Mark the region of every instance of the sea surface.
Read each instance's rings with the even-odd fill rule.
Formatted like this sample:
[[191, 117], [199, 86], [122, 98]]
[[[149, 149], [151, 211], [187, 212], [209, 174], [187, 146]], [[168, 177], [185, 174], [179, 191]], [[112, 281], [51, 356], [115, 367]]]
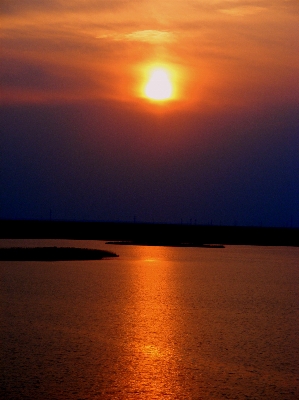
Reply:
[[119, 258], [90, 261], [34, 262], [0, 262], [1, 354], [0, 399], [15, 400], [167, 399], [253, 399], [286, 400], [299, 399], [299, 248], [287, 247], [227, 246], [223, 249], [158, 247], [107, 245], [100, 241], [34, 240], [1, 240], [1, 246], [75, 246], [110, 250], [119, 254]]

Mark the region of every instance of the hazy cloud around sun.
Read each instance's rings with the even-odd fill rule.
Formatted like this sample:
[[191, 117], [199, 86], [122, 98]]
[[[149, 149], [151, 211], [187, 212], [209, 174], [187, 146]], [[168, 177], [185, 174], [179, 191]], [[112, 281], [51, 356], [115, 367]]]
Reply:
[[292, 0], [274, 0], [270, 2], [263, 0], [185, 0], [146, 1], [124, 0], [51, 0], [2, 0], [0, 8], [1, 17], [1, 47], [3, 61], [0, 67], [3, 89], [1, 95], [5, 99], [23, 100], [31, 97], [29, 91], [34, 89], [34, 96], [45, 98], [59, 96], [72, 99], [83, 96], [107, 98], [108, 94], [114, 98], [132, 95], [133, 87], [141, 78], [136, 71], [137, 66], [160, 62], [172, 64], [187, 71], [182, 80], [192, 82], [186, 94], [196, 102], [203, 100], [219, 104], [227, 101], [239, 104], [276, 98], [274, 92], [279, 98], [292, 99], [297, 98], [298, 34], [298, 16], [299, 2]]

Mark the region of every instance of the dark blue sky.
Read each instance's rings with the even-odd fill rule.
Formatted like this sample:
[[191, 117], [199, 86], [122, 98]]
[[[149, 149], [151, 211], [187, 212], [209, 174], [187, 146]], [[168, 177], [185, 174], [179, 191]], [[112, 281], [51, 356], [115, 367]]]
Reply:
[[172, 222], [201, 223], [276, 226], [298, 226], [299, 169], [297, 112], [296, 108], [262, 110], [263, 112], [236, 112], [213, 115], [160, 115], [136, 114], [122, 105], [102, 103], [89, 104], [8, 106], [1, 109], [2, 140], [1, 173], [1, 218], [47, 219], [51, 208], [53, 219], [132, 221], [135, 215], [138, 221]]

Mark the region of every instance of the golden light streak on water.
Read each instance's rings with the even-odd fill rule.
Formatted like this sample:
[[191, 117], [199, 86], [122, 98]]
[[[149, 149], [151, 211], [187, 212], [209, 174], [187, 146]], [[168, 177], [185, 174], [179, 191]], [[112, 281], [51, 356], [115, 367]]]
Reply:
[[[183, 388], [179, 388], [179, 369], [176, 344], [174, 337], [179, 328], [178, 320], [172, 312], [176, 307], [173, 301], [175, 297], [172, 286], [168, 284], [171, 280], [172, 263], [166, 261], [169, 248], [138, 246], [137, 251], [142, 259], [139, 263], [138, 267], [132, 270], [133, 276], [130, 281], [135, 283], [135, 292], [132, 301], [128, 308], [131, 312], [127, 312], [126, 317], [130, 319], [132, 328], [129, 334], [131, 338], [131, 357], [130, 374], [128, 374], [128, 384], [141, 399], [164, 399], [166, 394], [172, 393], [178, 396], [183, 396]], [[149, 257], [149, 249], [151, 257]]]

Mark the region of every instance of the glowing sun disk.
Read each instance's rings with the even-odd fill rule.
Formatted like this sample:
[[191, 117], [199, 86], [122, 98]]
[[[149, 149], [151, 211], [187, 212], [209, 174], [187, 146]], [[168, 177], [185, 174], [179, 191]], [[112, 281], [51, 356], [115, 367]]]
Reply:
[[172, 88], [172, 84], [168, 73], [165, 69], [161, 68], [155, 68], [151, 73], [148, 81], [146, 85], [144, 90], [146, 97], [152, 100], [161, 101], [166, 100], [171, 98], [173, 89]]

